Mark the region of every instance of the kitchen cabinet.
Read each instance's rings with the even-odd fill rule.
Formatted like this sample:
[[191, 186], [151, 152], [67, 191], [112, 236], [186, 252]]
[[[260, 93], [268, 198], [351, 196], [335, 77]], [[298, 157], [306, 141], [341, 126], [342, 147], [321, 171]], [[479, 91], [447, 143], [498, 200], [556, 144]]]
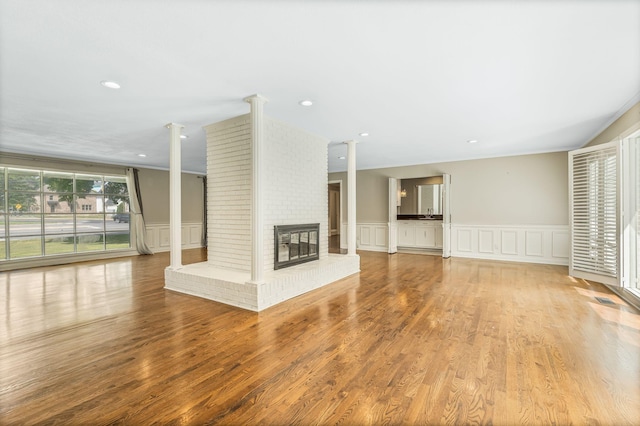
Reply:
[[405, 221], [398, 221], [398, 247], [417, 248], [438, 249], [442, 249], [443, 234], [442, 221], [438, 220], [409, 220]]
[[406, 225], [403, 223], [398, 223], [398, 246], [412, 247], [416, 245], [416, 232], [414, 226]]

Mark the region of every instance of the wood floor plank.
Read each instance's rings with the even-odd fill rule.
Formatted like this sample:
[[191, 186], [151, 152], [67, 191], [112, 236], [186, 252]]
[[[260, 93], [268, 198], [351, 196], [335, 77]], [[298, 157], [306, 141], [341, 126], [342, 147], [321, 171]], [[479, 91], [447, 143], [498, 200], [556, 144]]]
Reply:
[[[566, 267], [415, 255], [361, 252], [361, 273], [257, 313], [166, 290], [162, 273], [169, 261], [168, 253], [0, 273], [0, 425], [9, 424], [308, 424], [575, 424], [632, 425], [640, 423], [640, 314], [602, 285], [568, 277]], [[205, 250], [184, 251], [184, 264], [205, 260]], [[615, 305], [602, 305], [594, 299], [597, 295], [611, 298]]]

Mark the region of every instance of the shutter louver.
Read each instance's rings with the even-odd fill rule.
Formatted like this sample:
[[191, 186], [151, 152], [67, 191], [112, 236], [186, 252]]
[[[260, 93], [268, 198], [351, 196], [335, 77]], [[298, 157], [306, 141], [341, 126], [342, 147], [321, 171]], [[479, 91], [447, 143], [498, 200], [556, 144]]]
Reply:
[[617, 219], [618, 211], [618, 148], [615, 143], [602, 148], [570, 152], [571, 180], [571, 224], [572, 236], [571, 263], [572, 275], [580, 276], [579, 271], [612, 278], [609, 283], [617, 283], [619, 259]]

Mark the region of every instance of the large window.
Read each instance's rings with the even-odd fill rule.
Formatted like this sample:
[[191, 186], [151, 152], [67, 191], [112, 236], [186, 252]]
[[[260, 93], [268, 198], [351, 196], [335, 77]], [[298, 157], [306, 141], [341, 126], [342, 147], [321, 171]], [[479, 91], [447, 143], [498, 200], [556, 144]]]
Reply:
[[130, 248], [129, 196], [125, 176], [111, 176], [75, 173], [66, 173], [42, 170], [0, 167], [0, 261], [5, 260], [101, 251]]

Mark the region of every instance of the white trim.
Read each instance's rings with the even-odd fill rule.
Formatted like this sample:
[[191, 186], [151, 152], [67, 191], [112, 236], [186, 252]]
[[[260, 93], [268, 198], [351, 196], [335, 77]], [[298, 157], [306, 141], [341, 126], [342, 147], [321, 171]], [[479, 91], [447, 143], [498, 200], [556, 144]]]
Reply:
[[352, 140], [343, 143], [347, 144], [347, 159], [348, 163], [347, 176], [348, 215], [347, 224], [347, 254], [351, 256], [356, 255], [357, 241], [357, 219], [356, 210], [357, 206], [356, 199], [357, 199], [356, 192], [357, 185], [356, 184], [357, 175], [356, 170], [356, 141]]
[[341, 223], [341, 227], [340, 248], [345, 254], [348, 247], [347, 244], [347, 232], [348, 228], [347, 223]]
[[327, 184], [339, 184], [339, 209], [338, 228], [338, 232], [340, 236], [341, 241], [346, 239], [346, 233], [342, 230], [343, 216], [343, 202], [342, 198], [343, 190], [343, 180], [332, 180], [327, 182]]
[[382, 252], [388, 252], [388, 223], [379, 223], [360, 223], [356, 224], [356, 245], [359, 250]]
[[264, 235], [265, 213], [263, 184], [265, 171], [264, 168], [264, 151], [265, 137], [264, 114], [264, 104], [269, 100], [265, 97], [258, 94], [254, 94], [244, 99], [244, 101], [249, 103], [251, 107], [250, 115], [251, 119], [251, 148], [252, 152], [251, 199], [251, 282], [258, 284], [263, 282], [264, 272], [264, 246], [265, 242]]
[[[170, 227], [169, 223], [151, 223], [146, 225], [146, 234], [147, 244], [154, 253], [170, 251]], [[201, 222], [183, 222], [181, 228], [181, 249], [202, 248], [202, 243], [201, 238], [203, 226]]]
[[58, 255], [52, 255], [40, 257], [15, 259], [0, 262], [0, 271], [6, 271], [47, 266], [69, 264], [94, 260], [99, 260], [123, 257], [135, 256], [140, 254], [134, 249], [123, 249], [121, 250], [114, 250]]
[[[568, 265], [570, 249], [569, 225], [453, 225], [451, 227], [451, 257], [457, 257], [545, 264]], [[381, 235], [388, 236], [388, 223], [377, 222], [357, 223], [357, 250], [384, 252], [388, 252], [388, 241], [382, 241]]]
[[[583, 147], [587, 146], [615, 122], [632, 108], [636, 103], [640, 102], [640, 92], [637, 92], [606, 122], [589, 138], [587, 140]], [[637, 132], [638, 122], [629, 129], [627, 129], [618, 137], [620, 138], [631, 137], [636, 130]], [[623, 135], [628, 132], [630, 132], [630, 135]]]
[[442, 248], [443, 258], [450, 258], [452, 250], [452, 238], [451, 215], [451, 176], [445, 173], [443, 176], [443, 193], [442, 198], [443, 206], [443, 219]]
[[[622, 195], [621, 178], [622, 166], [621, 143], [617, 141], [607, 143], [570, 151], [568, 157], [569, 191], [569, 215], [571, 238], [569, 266], [569, 274], [574, 277], [593, 280], [609, 285], [620, 285], [622, 277], [621, 225], [622, 221]], [[615, 214], [611, 214], [611, 199], [598, 195], [596, 199], [586, 193], [591, 186], [589, 179], [590, 173], [587, 166], [592, 160], [599, 166], [598, 170], [603, 173], [615, 173], [615, 185], [616, 197], [614, 205]], [[597, 231], [593, 236], [590, 231], [584, 230], [595, 220], [598, 224], [597, 229], [610, 229], [611, 224], [616, 227], [614, 238], [608, 237], [610, 245], [613, 239], [616, 253], [615, 257], [610, 254], [610, 246], [609, 251], [605, 250], [604, 237], [609, 232]], [[584, 210], [582, 215], [576, 214], [576, 208], [585, 208], [586, 202], [589, 206], [599, 205], [597, 214], [586, 214]], [[604, 184], [607, 189], [612, 182], [608, 174], [606, 179], [595, 186], [597, 188]], [[591, 250], [597, 250], [599, 261], [594, 261], [592, 255], [587, 253]], [[608, 164], [608, 158], [615, 158], [615, 169]], [[615, 271], [611, 270], [611, 265], [615, 260]], [[574, 169], [576, 161], [579, 165], [578, 170]], [[580, 230], [580, 224], [583, 232], [578, 232], [576, 238], [576, 230]], [[615, 157], [608, 156], [611, 152], [615, 152]], [[591, 153], [595, 155], [585, 155]]]
[[389, 220], [387, 224], [388, 228], [388, 253], [392, 254], [398, 252], [398, 223], [397, 219], [398, 209], [398, 201], [400, 197], [399, 179], [395, 178], [389, 178], [388, 197], [389, 195], [388, 212]]
[[567, 265], [569, 261], [569, 225], [452, 225], [452, 256], [459, 257], [533, 263]]
[[170, 130], [169, 141], [169, 158], [170, 162], [169, 179], [170, 230], [170, 250], [171, 268], [178, 269], [182, 266], [181, 261], [181, 246], [180, 242], [182, 239], [180, 223], [182, 223], [181, 214], [182, 205], [181, 200], [181, 140], [180, 136], [181, 130], [185, 126], [175, 123], [170, 123], [165, 126]]

